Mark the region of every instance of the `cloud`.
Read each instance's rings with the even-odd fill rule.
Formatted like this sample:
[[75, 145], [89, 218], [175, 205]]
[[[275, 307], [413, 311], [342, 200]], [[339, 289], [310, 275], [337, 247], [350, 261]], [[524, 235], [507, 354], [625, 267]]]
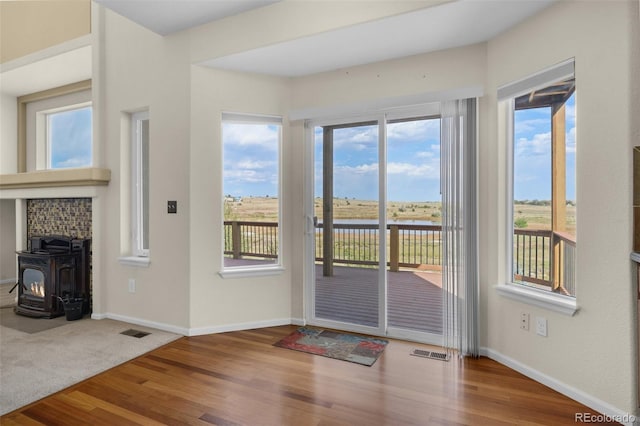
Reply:
[[81, 157], [76, 157], [68, 158], [64, 160], [54, 161], [53, 166], [55, 168], [71, 168], [86, 167], [91, 165], [92, 161], [90, 157], [85, 156]]
[[234, 163], [233, 167], [237, 169], [248, 169], [250, 170], [270, 168], [276, 169], [275, 168], [278, 164], [274, 161], [265, 161], [246, 159], [241, 161]]
[[278, 135], [278, 127], [274, 125], [260, 124], [234, 123], [223, 123], [223, 140], [225, 145], [230, 145], [246, 147], [249, 146], [258, 146], [272, 150], [277, 150], [279, 138]]
[[515, 156], [519, 157], [550, 155], [551, 132], [534, 134], [532, 138], [521, 138], [516, 141], [515, 146]]
[[421, 177], [427, 179], [440, 178], [440, 173], [439, 164], [436, 163], [437, 167], [432, 164], [421, 164], [399, 163], [389, 163], [387, 166], [387, 175], [399, 175]]
[[566, 149], [567, 153], [575, 153], [576, 151], [576, 128], [575, 126], [571, 128], [570, 128], [566, 135]]
[[387, 126], [387, 137], [389, 141], [400, 142], [410, 142], [430, 140], [439, 140], [440, 136], [440, 121], [437, 119], [429, 119], [425, 120], [420, 120], [395, 123], [389, 123]]

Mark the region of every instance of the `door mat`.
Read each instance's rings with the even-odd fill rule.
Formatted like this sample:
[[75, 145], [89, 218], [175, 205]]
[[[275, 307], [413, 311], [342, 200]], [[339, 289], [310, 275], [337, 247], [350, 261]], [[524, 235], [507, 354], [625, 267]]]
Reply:
[[387, 340], [354, 335], [326, 330], [300, 327], [293, 333], [274, 344], [275, 346], [346, 361], [368, 366], [372, 366], [382, 353], [388, 343]]

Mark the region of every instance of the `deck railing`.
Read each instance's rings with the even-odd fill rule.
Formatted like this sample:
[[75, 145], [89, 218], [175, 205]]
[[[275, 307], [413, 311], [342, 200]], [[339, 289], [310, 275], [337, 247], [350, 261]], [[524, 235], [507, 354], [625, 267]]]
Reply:
[[535, 230], [515, 229], [513, 242], [514, 276], [515, 280], [531, 283], [547, 287], [556, 292], [568, 295], [575, 296], [575, 251], [576, 243], [572, 236], [566, 233], [549, 230]]
[[269, 258], [277, 258], [278, 252], [278, 223], [274, 222], [231, 221], [224, 221], [225, 246], [224, 251], [225, 255], [230, 255], [235, 259], [239, 259], [246, 256], [252, 257]]
[[[516, 280], [547, 287], [554, 291], [569, 295], [575, 295], [575, 242], [570, 235], [549, 230], [514, 229], [514, 276]], [[442, 230], [440, 225], [388, 224], [387, 253], [386, 263], [391, 271], [398, 271], [401, 267], [439, 270], [442, 263]], [[333, 251], [330, 255], [331, 263], [369, 267], [378, 266], [380, 250], [378, 234], [379, 228], [377, 224], [347, 224], [333, 223]], [[237, 259], [244, 257], [277, 258], [278, 250], [278, 224], [274, 222], [224, 221], [225, 254]], [[316, 224], [315, 240], [316, 262], [325, 260], [322, 224]]]
[[[401, 267], [423, 267], [429, 269], [439, 269], [441, 265], [441, 242], [442, 234], [440, 225], [387, 224], [388, 241], [386, 262], [392, 271], [397, 271]], [[379, 228], [377, 224], [343, 224], [335, 223], [333, 227], [333, 249], [332, 259], [334, 263], [345, 264], [375, 266], [379, 264], [379, 243], [378, 234]], [[317, 224], [316, 229], [316, 261], [322, 261], [325, 256], [323, 244], [322, 224]]]

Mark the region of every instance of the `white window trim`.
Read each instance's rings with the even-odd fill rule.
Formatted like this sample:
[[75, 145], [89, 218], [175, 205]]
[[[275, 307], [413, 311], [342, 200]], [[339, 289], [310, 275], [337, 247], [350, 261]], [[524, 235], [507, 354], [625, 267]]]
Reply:
[[[228, 267], [224, 267], [224, 202], [221, 203], [221, 211], [222, 222], [220, 223], [222, 231], [221, 246], [222, 259], [221, 260], [221, 269], [217, 274], [223, 278], [236, 278], [277, 275], [285, 271], [283, 264], [283, 240], [282, 219], [283, 205], [282, 198], [283, 176], [282, 170], [283, 160], [283, 145], [284, 133], [283, 119], [281, 116], [262, 114], [240, 113], [223, 111], [221, 117], [221, 125], [220, 129], [221, 145], [222, 154], [221, 158], [224, 159], [224, 152], [223, 127], [225, 123], [256, 124], [270, 124], [279, 126], [278, 137], [278, 253], [277, 262], [263, 265], [236, 266]], [[220, 183], [224, 182], [224, 168], [221, 166], [220, 175]], [[221, 194], [224, 198], [224, 189]]]
[[538, 289], [513, 281], [513, 233], [514, 165], [514, 123], [515, 97], [522, 95], [536, 89], [544, 87], [559, 80], [574, 75], [574, 58], [539, 72], [526, 78], [498, 88], [498, 132], [503, 136], [506, 148], [506, 213], [507, 226], [506, 239], [506, 283], [497, 285], [495, 289], [502, 296], [524, 303], [540, 307], [572, 317], [579, 309], [576, 298]]
[[150, 257], [124, 256], [118, 258], [118, 262], [123, 265], [137, 267], [149, 267], [150, 263]]
[[145, 206], [143, 204], [142, 167], [141, 163], [142, 159], [142, 146], [140, 136], [141, 122], [149, 119], [149, 110], [136, 112], [131, 114], [131, 192], [132, 196], [131, 203], [131, 237], [131, 246], [133, 257], [144, 258], [148, 258], [150, 254], [149, 248], [142, 247], [144, 225], [143, 224], [143, 215]]

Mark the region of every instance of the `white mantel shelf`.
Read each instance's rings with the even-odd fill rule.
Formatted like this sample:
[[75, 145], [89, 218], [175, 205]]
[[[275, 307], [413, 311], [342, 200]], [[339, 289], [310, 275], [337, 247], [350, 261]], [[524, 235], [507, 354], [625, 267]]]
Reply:
[[0, 175], [0, 189], [41, 188], [81, 186], [107, 186], [111, 177], [111, 173], [110, 169], [98, 168], [75, 168], [73, 169], [45, 170], [11, 174], [4, 174]]

